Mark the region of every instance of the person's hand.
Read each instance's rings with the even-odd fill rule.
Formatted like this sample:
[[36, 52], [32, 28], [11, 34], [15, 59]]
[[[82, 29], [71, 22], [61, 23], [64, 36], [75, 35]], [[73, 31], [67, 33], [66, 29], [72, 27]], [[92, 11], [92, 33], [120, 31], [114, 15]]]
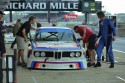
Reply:
[[26, 37], [24, 40], [27, 44], [28, 40]]
[[41, 28], [36, 28], [36, 30], [39, 30]]
[[83, 48], [85, 48], [85, 43], [83, 43]]
[[98, 37], [96, 37], [96, 42], [98, 39]]
[[114, 42], [116, 40], [116, 36], [113, 36], [112, 39]]
[[86, 36], [82, 36], [82, 39], [86, 38], [84, 37]]
[[6, 53], [2, 53], [2, 58], [5, 58], [6, 57]]

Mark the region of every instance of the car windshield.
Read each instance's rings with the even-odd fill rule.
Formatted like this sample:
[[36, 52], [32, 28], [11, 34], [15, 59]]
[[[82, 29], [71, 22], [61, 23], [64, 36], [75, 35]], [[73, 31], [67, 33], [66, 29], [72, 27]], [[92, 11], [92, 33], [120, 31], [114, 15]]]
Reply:
[[36, 36], [35, 40], [38, 41], [74, 41], [75, 39], [74, 35], [72, 33], [66, 32], [40, 32], [42, 33], [37, 33]]

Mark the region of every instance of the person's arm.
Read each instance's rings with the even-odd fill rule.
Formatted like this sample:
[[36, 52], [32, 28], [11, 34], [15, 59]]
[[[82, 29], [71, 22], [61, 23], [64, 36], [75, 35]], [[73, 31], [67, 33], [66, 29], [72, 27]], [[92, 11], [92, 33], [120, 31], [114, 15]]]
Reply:
[[99, 26], [98, 24], [99, 29], [99, 33], [98, 33], [97, 37], [98, 39], [101, 35], [101, 31], [100, 26], [101, 21], [99, 21]]
[[109, 24], [112, 29], [113, 32], [113, 36], [116, 36], [116, 28], [112, 20], [109, 20]]
[[84, 34], [83, 33], [82, 39], [84, 39], [86, 35], [86, 29], [84, 27], [82, 30]]
[[28, 42], [26, 34], [26, 30], [25, 27], [22, 31], [24, 39], [27, 43], [27, 40]]
[[41, 28], [33, 27], [31, 25], [31, 29], [35, 30], [39, 30]]
[[109, 24], [112, 29], [113, 37], [112, 36], [114, 42], [116, 39], [116, 28], [112, 20], [109, 20]]

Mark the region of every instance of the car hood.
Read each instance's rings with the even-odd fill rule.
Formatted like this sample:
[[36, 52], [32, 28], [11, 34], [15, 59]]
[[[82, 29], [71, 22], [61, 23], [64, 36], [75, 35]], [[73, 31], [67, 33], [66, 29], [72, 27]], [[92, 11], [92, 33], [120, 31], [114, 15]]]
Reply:
[[68, 42], [69, 41], [60, 41], [58, 42], [34, 42], [32, 43], [33, 49], [42, 50], [77, 50], [81, 49], [81, 48], [80, 44], [77, 43], [72, 41]]

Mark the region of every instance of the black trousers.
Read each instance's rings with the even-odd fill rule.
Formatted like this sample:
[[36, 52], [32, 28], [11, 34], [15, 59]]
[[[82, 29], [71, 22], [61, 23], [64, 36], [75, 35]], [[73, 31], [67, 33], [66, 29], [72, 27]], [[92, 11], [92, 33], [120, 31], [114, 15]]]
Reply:
[[3, 76], [2, 65], [2, 58], [0, 56], [0, 83], [3, 83]]
[[15, 40], [12, 42], [11, 47], [13, 48], [16, 43], [16, 37]]

